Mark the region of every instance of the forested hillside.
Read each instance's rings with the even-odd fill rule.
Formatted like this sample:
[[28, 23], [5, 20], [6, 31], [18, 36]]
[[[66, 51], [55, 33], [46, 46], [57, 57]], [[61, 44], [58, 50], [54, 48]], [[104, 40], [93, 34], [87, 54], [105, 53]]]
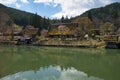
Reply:
[[[0, 23], [5, 23], [7, 25], [5, 21], [4, 21], [2, 17], [3, 17], [3, 14], [4, 15], [10, 16], [9, 17], [9, 19], [7, 18], [8, 17], [4, 16], [4, 19], [6, 17], [6, 19], [8, 19], [9, 23], [11, 20], [11, 23], [14, 23], [20, 26], [24, 26], [25, 27], [27, 25], [31, 25], [35, 27], [45, 28], [49, 28], [47, 27], [50, 26], [49, 17], [47, 20], [44, 16], [44, 18], [36, 14], [38, 13], [35, 13], [35, 14], [23, 11], [22, 11], [8, 7], [4, 6], [5, 5], [0, 4], [0, 21], [3, 21]], [[1, 24], [0, 24], [1, 26], [3, 25]]]
[[49, 20], [49, 18], [45, 18], [44, 16], [44, 18], [38, 15], [37, 14], [37, 13], [34, 14], [23, 11], [22, 11], [8, 7], [4, 6], [5, 5], [0, 4], [0, 26], [5, 28], [6, 26], [7, 25], [12, 26], [12, 24], [17, 24], [17, 25], [25, 27], [25, 26], [30, 25], [35, 27], [39, 27], [41, 29], [49, 29], [50, 25], [56, 23], [64, 23], [77, 22], [82, 23], [82, 28], [83, 26], [87, 26], [86, 28], [91, 26], [95, 29], [100, 29], [102, 28], [105, 29], [109, 28], [105, 26], [109, 26], [110, 30], [117, 31], [120, 27], [120, 3], [116, 2], [117, 3], [113, 3], [109, 5], [107, 5], [104, 7], [97, 8], [93, 9], [87, 11], [81, 15], [76, 17], [74, 17], [70, 19], [66, 16], [65, 18], [64, 15], [61, 19], [57, 19]]
[[88, 17], [94, 24], [95, 28], [100, 28], [101, 25], [107, 22], [108, 22], [114, 25], [115, 29], [118, 30], [116, 29], [120, 28], [120, 3], [116, 2], [116, 3], [111, 4], [104, 7], [97, 8], [93, 9], [87, 11], [81, 15], [74, 18], [71, 20], [74, 20], [81, 17]]

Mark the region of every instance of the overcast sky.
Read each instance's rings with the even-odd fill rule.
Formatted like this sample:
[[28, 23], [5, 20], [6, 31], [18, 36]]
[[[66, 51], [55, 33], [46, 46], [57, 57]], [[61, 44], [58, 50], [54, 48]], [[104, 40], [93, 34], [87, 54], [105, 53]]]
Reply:
[[7, 6], [15, 8], [29, 12], [34, 13], [38, 12], [36, 13], [39, 14], [41, 16], [45, 16], [51, 18], [61, 18], [61, 16], [65, 16], [72, 17], [79, 15], [88, 10], [92, 8], [96, 8], [101, 7], [114, 2], [120, 2], [120, 0], [0, 0], [0, 4], [1, 3]]

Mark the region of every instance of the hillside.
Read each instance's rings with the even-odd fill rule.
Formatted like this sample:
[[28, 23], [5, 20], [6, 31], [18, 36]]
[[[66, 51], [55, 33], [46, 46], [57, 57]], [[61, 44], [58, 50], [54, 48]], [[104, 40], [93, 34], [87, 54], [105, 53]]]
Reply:
[[[40, 16], [36, 14], [33, 14], [28, 12], [22, 11], [8, 7], [4, 6], [5, 5], [0, 4], [0, 26], [5, 27], [3, 28], [8, 27], [5, 25], [9, 25], [14, 23], [20, 26], [24, 26], [31, 25], [35, 27], [40, 27], [41, 29], [45, 28], [45, 30], [46, 28], [47, 30], [50, 25], [50, 24], [57, 23], [62, 23], [60, 22], [64, 23], [75, 22], [80, 22], [82, 27], [85, 26], [87, 31], [87, 27], [90, 27], [91, 26], [95, 28], [96, 29], [100, 29], [101, 27], [108, 26], [108, 25], [113, 27], [115, 27], [110, 29], [113, 29], [115, 31], [119, 29], [120, 27], [120, 3], [116, 2], [117, 3], [114, 3], [107, 5], [104, 7], [97, 8], [93, 9], [87, 11], [81, 15], [73, 18], [72, 19], [68, 19], [67, 17], [65, 18], [63, 17], [59, 20], [54, 19], [50, 21], [50, 20], [45, 18], [45, 17], [43, 18]], [[90, 19], [91, 21], [88, 20]]]
[[95, 28], [100, 28], [100, 25], [106, 23], [104, 22], [109, 22], [113, 24], [114, 24], [116, 31], [119, 27], [120, 29], [120, 3], [117, 2], [109, 5], [107, 5], [104, 7], [97, 8], [89, 10], [84, 13], [83, 14], [72, 19], [74, 22], [77, 18], [78, 19], [82, 17], [88, 17], [90, 20], [91, 18], [91, 20], [94, 24]]
[[[23, 11], [22, 11], [8, 7], [4, 6], [5, 5], [0, 4], [0, 11], [8, 15], [13, 21], [15, 23], [19, 25], [27, 24], [25, 25], [27, 25], [29, 21], [31, 15], [32, 17], [33, 14]], [[25, 21], [26, 19], [26, 23]], [[22, 22], [21, 23], [21, 21], [22, 21]]]
[[[3, 19], [5, 16], [2, 18], [2, 15], [6, 15], [9, 16], [9, 20], [7, 21], [12, 21], [12, 23], [14, 23], [20, 26], [24, 26], [24, 27], [28, 25], [33, 25], [31, 26], [37, 27], [48, 28], [45, 26], [49, 26], [49, 20], [48, 22], [49, 19], [44, 18], [46, 17], [42, 18], [41, 16], [37, 15], [37, 13], [35, 14], [23, 11], [8, 7], [4, 6], [5, 5], [0, 4], [0, 17], [1, 15], [0, 20], [1, 22], [0, 23], [6, 23], [4, 24], [8, 23], [3, 20]], [[44, 25], [45, 24], [47, 25]]]

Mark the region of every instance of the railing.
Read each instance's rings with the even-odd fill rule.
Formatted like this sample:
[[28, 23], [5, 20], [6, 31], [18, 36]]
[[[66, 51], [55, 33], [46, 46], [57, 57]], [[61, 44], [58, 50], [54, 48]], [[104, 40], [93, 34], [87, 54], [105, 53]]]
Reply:
[[104, 37], [104, 41], [107, 42], [118, 42], [118, 40], [119, 36], [115, 35], [105, 35]]

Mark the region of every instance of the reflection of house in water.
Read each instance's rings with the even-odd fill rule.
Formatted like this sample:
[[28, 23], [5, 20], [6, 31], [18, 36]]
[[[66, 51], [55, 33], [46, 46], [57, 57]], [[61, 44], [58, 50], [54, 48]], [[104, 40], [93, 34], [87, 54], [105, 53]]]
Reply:
[[74, 34], [75, 27], [76, 29], [79, 25], [79, 23], [59, 23], [57, 24], [53, 24], [51, 28], [51, 29], [48, 34], [50, 36], [48, 37], [55, 38], [74, 38], [75, 36], [75, 32]]

